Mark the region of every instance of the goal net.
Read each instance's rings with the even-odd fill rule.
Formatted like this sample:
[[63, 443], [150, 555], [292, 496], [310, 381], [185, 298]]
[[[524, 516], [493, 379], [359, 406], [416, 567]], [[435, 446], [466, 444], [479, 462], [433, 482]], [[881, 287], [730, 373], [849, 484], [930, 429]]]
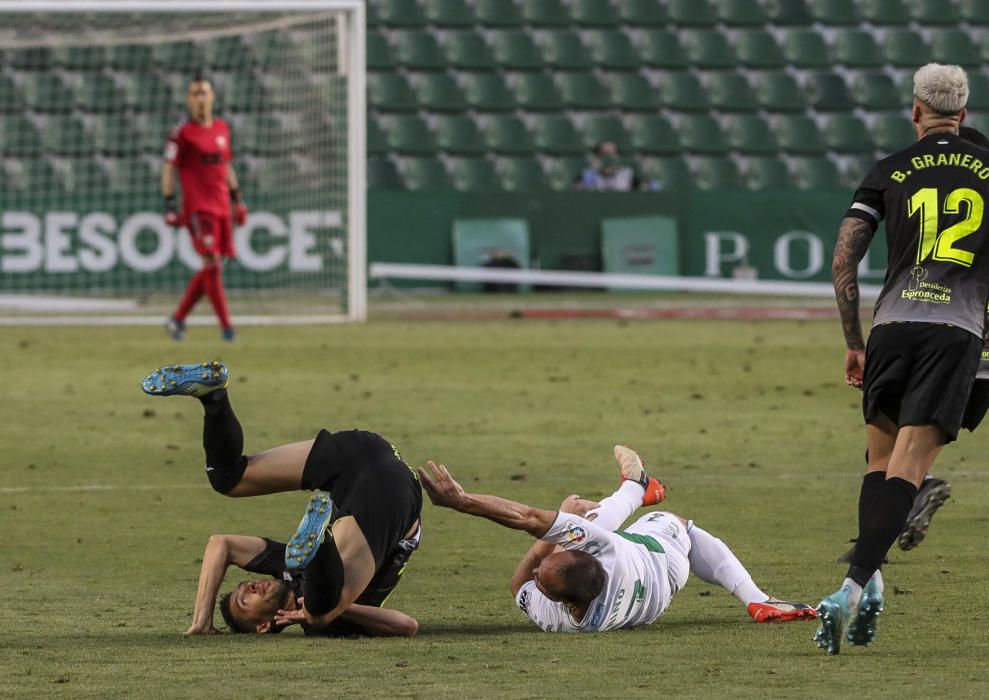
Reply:
[[[189, 80], [199, 71], [212, 82], [216, 96], [214, 115], [230, 124], [234, 168], [250, 216], [234, 233], [237, 257], [225, 264], [223, 278], [235, 324], [364, 319], [366, 302], [365, 262], [364, 17], [363, 0], [165, 2], [87, 1], [79, 2], [0, 2], [0, 323], [161, 323], [173, 310], [187, 282], [201, 264], [187, 231], [165, 225], [160, 183], [167, 131], [185, 117]], [[189, 322], [214, 322], [205, 298]]]

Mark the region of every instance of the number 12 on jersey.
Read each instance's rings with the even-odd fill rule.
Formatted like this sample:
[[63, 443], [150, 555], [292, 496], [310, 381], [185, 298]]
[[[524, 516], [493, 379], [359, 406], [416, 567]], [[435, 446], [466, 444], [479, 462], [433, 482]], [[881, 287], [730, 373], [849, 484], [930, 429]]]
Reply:
[[[944, 198], [943, 207], [939, 207], [938, 188], [920, 188], [908, 201], [908, 216], [912, 217], [919, 212], [920, 222], [920, 235], [916, 263], [920, 264], [931, 256], [937, 261], [951, 262], [971, 268], [975, 253], [954, 247], [957, 242], [980, 229], [983, 221], [984, 205], [983, 197], [976, 191], [969, 188], [961, 188], [953, 190]], [[967, 215], [963, 220], [939, 232], [939, 215], [942, 210], [944, 214], [960, 214], [960, 206], [963, 202], [967, 204]]]

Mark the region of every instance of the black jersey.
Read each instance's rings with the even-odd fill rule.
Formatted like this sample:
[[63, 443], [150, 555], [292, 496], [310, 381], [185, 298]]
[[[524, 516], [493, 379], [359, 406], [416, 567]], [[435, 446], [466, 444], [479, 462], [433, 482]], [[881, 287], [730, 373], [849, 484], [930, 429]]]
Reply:
[[984, 219], [989, 192], [989, 152], [952, 134], [932, 134], [878, 162], [862, 182], [846, 215], [864, 220], [875, 228], [885, 218], [888, 249], [888, 265], [883, 287], [875, 308], [874, 324], [905, 321], [951, 324], [983, 337], [989, 289], [989, 222]]

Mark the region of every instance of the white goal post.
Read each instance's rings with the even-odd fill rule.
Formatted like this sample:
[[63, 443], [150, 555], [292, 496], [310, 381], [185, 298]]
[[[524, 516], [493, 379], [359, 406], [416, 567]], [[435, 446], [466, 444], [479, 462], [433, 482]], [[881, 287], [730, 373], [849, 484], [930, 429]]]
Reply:
[[[0, 324], [161, 324], [178, 298], [196, 260], [184, 231], [160, 229], [146, 193], [127, 202], [135, 214], [113, 213], [124, 195], [101, 194], [99, 189], [128, 158], [146, 165], [155, 161], [149, 147], [132, 154], [63, 150], [49, 152], [48, 127], [76, 121], [92, 134], [102, 134], [110, 121], [125, 122], [133, 111], [152, 139], [162, 116], [132, 102], [128, 112], [111, 113], [71, 103], [61, 113], [29, 101], [40, 75], [47, 71], [72, 95], [82, 94], [89, 75], [72, 65], [18, 66], [8, 59], [14, 52], [40, 48], [49, 51], [92, 47], [109, 54], [116, 45], [159, 48], [168, 43], [217, 42], [231, 37], [250, 50], [274, 33], [302, 37], [310, 43], [275, 56], [279, 70], [305, 73], [306, 65], [290, 63], [324, 50], [326, 65], [298, 83], [330, 94], [293, 94], [284, 100], [304, 100], [305, 115], [289, 106], [269, 117], [245, 111], [240, 121], [257, 131], [256, 121], [280, 121], [281, 128], [294, 128], [293, 174], [304, 193], [291, 198], [259, 189], [254, 202], [276, 202], [255, 208], [240, 169], [237, 130], [232, 124], [235, 166], [252, 215], [260, 214], [259, 222], [237, 231], [236, 243], [249, 242], [246, 259], [235, 263], [228, 288], [235, 325], [359, 321], [367, 317], [365, 0], [0, 0], [0, 52], [8, 52], [6, 67], [0, 59], [0, 79], [22, 93], [23, 110], [0, 113], [0, 166]], [[157, 238], [168, 269], [124, 268], [124, 248], [133, 253], [142, 237]], [[249, 55], [242, 67], [228, 60], [220, 79], [233, 86], [243, 76], [264, 84], [268, 65]], [[298, 136], [313, 133], [304, 119], [330, 103], [334, 121], [315, 148]], [[93, 70], [123, 85], [134, 85], [144, 74], [108, 63]], [[115, 25], [102, 29], [100, 19], [148, 16], [147, 31], [125, 26], [119, 39], [114, 37]], [[247, 155], [252, 168], [279, 160], [274, 141], [258, 136], [260, 156]], [[34, 166], [71, 183], [47, 200]], [[153, 70], [179, 99], [181, 69], [155, 64]], [[16, 142], [12, 123], [36, 131], [37, 153]], [[87, 213], [110, 219], [113, 224], [92, 223], [89, 240], [97, 240], [96, 250], [86, 249], [83, 219]], [[214, 323], [205, 298], [191, 324]], [[92, 262], [100, 250], [119, 245], [121, 250], [107, 252], [117, 267]], [[2, 19], [6, 17], [33, 24], [27, 34]], [[53, 234], [44, 212], [64, 215]], [[267, 176], [286, 187], [294, 184], [277, 172]], [[322, 88], [320, 70], [333, 77], [333, 87]], [[144, 216], [127, 230], [135, 241], [124, 243], [126, 223]], [[200, 15], [211, 19], [201, 31], [195, 25]], [[146, 260], [156, 255], [143, 249], [136, 252]], [[88, 199], [95, 202], [88, 211], [78, 202]], [[76, 205], [75, 219], [64, 218]]]

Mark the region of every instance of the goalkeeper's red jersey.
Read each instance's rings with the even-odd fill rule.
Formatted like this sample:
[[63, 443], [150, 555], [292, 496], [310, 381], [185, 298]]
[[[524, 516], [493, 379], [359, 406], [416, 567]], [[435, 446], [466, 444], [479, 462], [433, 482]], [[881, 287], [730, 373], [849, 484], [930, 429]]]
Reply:
[[177, 167], [180, 177], [183, 214], [188, 217], [197, 212], [224, 217], [230, 217], [230, 198], [227, 169], [232, 157], [229, 126], [222, 119], [214, 118], [209, 126], [190, 121], [182, 121], [170, 131], [165, 147], [165, 160]]

